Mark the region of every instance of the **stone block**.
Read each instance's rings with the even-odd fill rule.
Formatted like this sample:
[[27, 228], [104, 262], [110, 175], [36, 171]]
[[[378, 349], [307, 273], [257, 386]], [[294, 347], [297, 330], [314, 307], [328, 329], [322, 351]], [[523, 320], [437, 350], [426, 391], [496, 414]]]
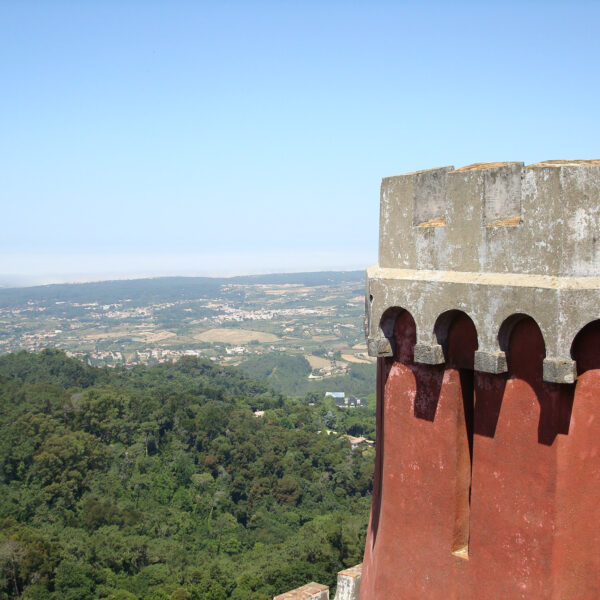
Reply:
[[543, 378], [546, 382], [565, 384], [571, 384], [575, 382], [577, 378], [576, 362], [572, 360], [562, 360], [550, 358], [546, 358], [543, 362]]
[[498, 374], [507, 372], [507, 361], [505, 352], [501, 351], [496, 352], [480, 351], [476, 351], [474, 357], [474, 370], [494, 374]]
[[315, 582], [310, 583], [285, 593], [276, 596], [273, 600], [329, 600], [329, 587]]
[[438, 344], [422, 344], [417, 343], [414, 348], [414, 358], [415, 362], [431, 365], [435, 365], [444, 364], [445, 361], [442, 347]]
[[362, 563], [360, 564], [345, 570], [338, 572], [337, 577], [337, 585], [335, 599], [333, 600], [358, 600], [359, 598], [360, 589], [362, 574]]
[[368, 338], [367, 341], [368, 352], [369, 356], [374, 357], [386, 357], [393, 356], [393, 350], [391, 346], [390, 342], [387, 338], [381, 337], [376, 338]]

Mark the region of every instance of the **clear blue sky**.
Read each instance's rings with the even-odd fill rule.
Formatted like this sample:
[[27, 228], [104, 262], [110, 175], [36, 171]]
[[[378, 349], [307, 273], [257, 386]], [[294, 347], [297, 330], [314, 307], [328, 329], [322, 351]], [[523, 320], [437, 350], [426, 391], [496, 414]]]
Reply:
[[0, 246], [0, 280], [28, 282], [171, 274], [204, 274], [362, 268], [376, 261], [379, 183], [382, 176], [450, 164], [458, 166], [480, 161], [519, 160], [529, 163], [551, 158], [600, 158], [600, 3], [506, 2], [491, 3], [313, 2], [4, 2], [0, 3], [0, 196], [2, 207]]

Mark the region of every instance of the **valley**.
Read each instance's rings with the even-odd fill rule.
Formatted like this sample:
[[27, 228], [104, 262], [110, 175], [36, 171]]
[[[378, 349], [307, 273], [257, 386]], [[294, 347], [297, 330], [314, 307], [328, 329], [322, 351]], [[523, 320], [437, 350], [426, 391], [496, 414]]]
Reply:
[[93, 366], [127, 367], [177, 361], [185, 356], [203, 358], [222, 364], [242, 367], [250, 374], [267, 379], [276, 389], [294, 395], [327, 391], [344, 384], [348, 393], [367, 395], [374, 389], [374, 360], [367, 356], [363, 330], [364, 298], [364, 274], [360, 271], [212, 278], [165, 278], [80, 284], [65, 284], [0, 290], [0, 353], [26, 351], [37, 352], [46, 348], [59, 348]]

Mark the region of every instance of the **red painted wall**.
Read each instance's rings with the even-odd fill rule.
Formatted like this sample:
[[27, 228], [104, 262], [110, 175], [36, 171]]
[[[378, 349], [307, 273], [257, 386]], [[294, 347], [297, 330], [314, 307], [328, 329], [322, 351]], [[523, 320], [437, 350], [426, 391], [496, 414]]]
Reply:
[[415, 324], [409, 312], [402, 312], [395, 323], [396, 358], [378, 360], [378, 441], [374, 497], [363, 565], [361, 600], [415, 599], [600, 599], [600, 412], [595, 405], [600, 402], [600, 325], [589, 326], [578, 336], [573, 349], [581, 375], [575, 387], [542, 382], [542, 361], [545, 355], [544, 341], [535, 322], [527, 317], [518, 322], [512, 330], [507, 354], [509, 373], [499, 376], [473, 372], [473, 353], [477, 346], [476, 330], [468, 317], [458, 312], [448, 332], [445, 367], [414, 364]]

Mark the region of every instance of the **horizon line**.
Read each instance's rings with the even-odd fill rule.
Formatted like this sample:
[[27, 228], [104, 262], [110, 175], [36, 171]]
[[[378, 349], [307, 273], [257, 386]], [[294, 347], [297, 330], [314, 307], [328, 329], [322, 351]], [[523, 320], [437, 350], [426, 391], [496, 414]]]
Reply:
[[[304, 275], [322, 273], [351, 273], [366, 272], [366, 267], [359, 268], [353, 267], [337, 267], [339, 268], [305, 269], [283, 271], [279, 270], [254, 272], [237, 272], [202, 274], [143, 274], [135, 275], [96, 277], [82, 275], [80, 280], [77, 275], [74, 279], [59, 275], [39, 276], [0, 275], [0, 290], [33, 288], [38, 287], [47, 287], [63, 285], [81, 285], [93, 283], [103, 283], [180, 278], [191, 279], [232, 279], [248, 277], [257, 277], [279, 275]], [[23, 280], [32, 281], [29, 283], [18, 283], [14, 280]]]

